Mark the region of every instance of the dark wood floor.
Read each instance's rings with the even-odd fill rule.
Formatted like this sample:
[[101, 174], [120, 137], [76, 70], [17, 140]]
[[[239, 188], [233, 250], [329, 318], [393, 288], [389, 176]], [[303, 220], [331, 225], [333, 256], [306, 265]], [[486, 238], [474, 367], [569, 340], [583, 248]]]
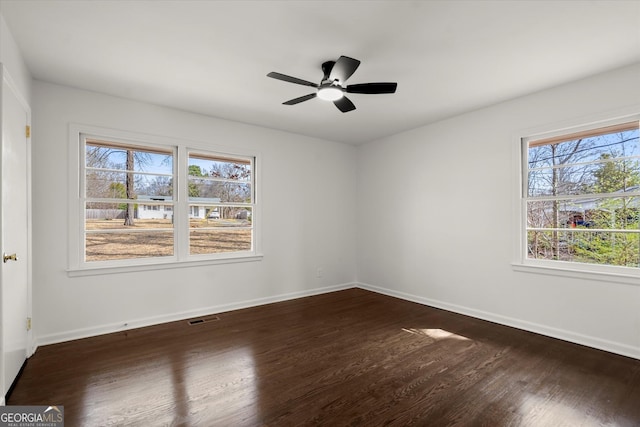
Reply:
[[42, 347], [28, 362], [9, 399], [11, 405], [64, 405], [66, 426], [152, 426], [173, 425], [196, 426], [450, 426], [640, 426], [640, 361], [361, 290], [352, 289], [323, 295], [219, 314], [219, 319], [193, 325], [183, 321]]

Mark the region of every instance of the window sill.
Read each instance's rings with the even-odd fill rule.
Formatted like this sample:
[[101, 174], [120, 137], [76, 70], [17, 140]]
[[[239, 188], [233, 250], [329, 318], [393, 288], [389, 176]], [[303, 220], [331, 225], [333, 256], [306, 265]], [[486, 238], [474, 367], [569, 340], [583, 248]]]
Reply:
[[581, 265], [577, 266], [571, 263], [560, 263], [560, 265], [536, 264], [528, 264], [515, 262], [511, 264], [514, 271], [529, 273], [548, 275], [559, 277], [565, 277], [606, 282], [612, 282], [631, 285], [640, 285], [640, 271], [625, 272], [623, 267], [614, 271], [607, 271], [591, 269], [595, 266], [588, 265], [584, 267]]
[[170, 269], [196, 267], [212, 265], [262, 261], [263, 255], [258, 255], [252, 255], [240, 256], [236, 255], [225, 258], [220, 258], [210, 259], [155, 263], [133, 265], [119, 266], [91, 267], [66, 270], [68, 277], [79, 277], [112, 274], [125, 273], [143, 271]]

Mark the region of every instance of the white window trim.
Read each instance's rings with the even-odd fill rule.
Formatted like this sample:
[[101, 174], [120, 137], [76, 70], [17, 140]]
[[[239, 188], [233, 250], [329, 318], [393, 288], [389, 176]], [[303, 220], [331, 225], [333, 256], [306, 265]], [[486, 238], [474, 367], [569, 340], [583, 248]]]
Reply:
[[[131, 132], [82, 124], [72, 123], [69, 127], [68, 156], [68, 262], [67, 275], [72, 277], [197, 266], [258, 261], [263, 258], [261, 243], [261, 178], [260, 153], [253, 152], [249, 154], [228, 146], [214, 145], [204, 142]], [[188, 224], [181, 217], [189, 214], [179, 209], [181, 205], [187, 206], [189, 201], [185, 199], [186, 183], [182, 183], [188, 169], [188, 151], [193, 150], [204, 152], [222, 153], [240, 158], [253, 158], [254, 187], [253, 192], [255, 198], [252, 213], [253, 235], [252, 251], [203, 255], [189, 255], [179, 258], [180, 253], [188, 254], [188, 248], [178, 248], [177, 245], [188, 245], [188, 241], [178, 238], [174, 243], [174, 255], [169, 257], [147, 258], [89, 263], [84, 262], [84, 240], [83, 235], [84, 207], [80, 201], [80, 189], [82, 166], [84, 159], [81, 140], [82, 135], [90, 135], [101, 139], [132, 144], [138, 143], [167, 148], [177, 148], [174, 169], [176, 177], [175, 189], [177, 202], [174, 214], [176, 220], [174, 224], [176, 236], [188, 235]]]
[[527, 258], [526, 237], [526, 200], [524, 193], [526, 162], [526, 142], [530, 140], [548, 138], [634, 121], [640, 121], [640, 104], [626, 108], [554, 124], [545, 125], [534, 128], [520, 130], [513, 135], [512, 155], [513, 173], [512, 187], [513, 201], [513, 237], [512, 260], [511, 264], [513, 271], [608, 282], [614, 282], [640, 286], [640, 268], [592, 264], [573, 262], [544, 260]]

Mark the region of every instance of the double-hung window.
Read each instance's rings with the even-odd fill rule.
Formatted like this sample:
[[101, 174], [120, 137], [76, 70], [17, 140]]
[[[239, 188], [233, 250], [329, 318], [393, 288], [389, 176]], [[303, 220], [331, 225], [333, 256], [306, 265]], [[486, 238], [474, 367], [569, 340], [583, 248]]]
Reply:
[[134, 135], [112, 135], [108, 132], [90, 132], [79, 129], [72, 140], [71, 159], [78, 162], [78, 173], [70, 173], [72, 184], [76, 189], [72, 194], [70, 223], [72, 232], [70, 254], [70, 272], [74, 271], [178, 263], [225, 262], [251, 259], [259, 256], [256, 249], [256, 156], [209, 149], [204, 145], [193, 148], [179, 141]]
[[523, 139], [523, 237], [525, 261], [533, 265], [561, 266], [572, 265], [572, 269], [598, 266], [595, 271], [618, 272], [640, 267], [640, 152], [638, 119], [634, 118], [620, 122], [576, 131]]

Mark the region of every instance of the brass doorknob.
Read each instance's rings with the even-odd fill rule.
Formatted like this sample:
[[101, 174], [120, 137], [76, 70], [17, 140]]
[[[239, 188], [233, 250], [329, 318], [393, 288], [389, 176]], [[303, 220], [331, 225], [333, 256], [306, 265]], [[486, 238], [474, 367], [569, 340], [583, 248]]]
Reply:
[[17, 261], [18, 259], [16, 254], [15, 253], [10, 255], [3, 253], [3, 262], [5, 263], [10, 260]]

